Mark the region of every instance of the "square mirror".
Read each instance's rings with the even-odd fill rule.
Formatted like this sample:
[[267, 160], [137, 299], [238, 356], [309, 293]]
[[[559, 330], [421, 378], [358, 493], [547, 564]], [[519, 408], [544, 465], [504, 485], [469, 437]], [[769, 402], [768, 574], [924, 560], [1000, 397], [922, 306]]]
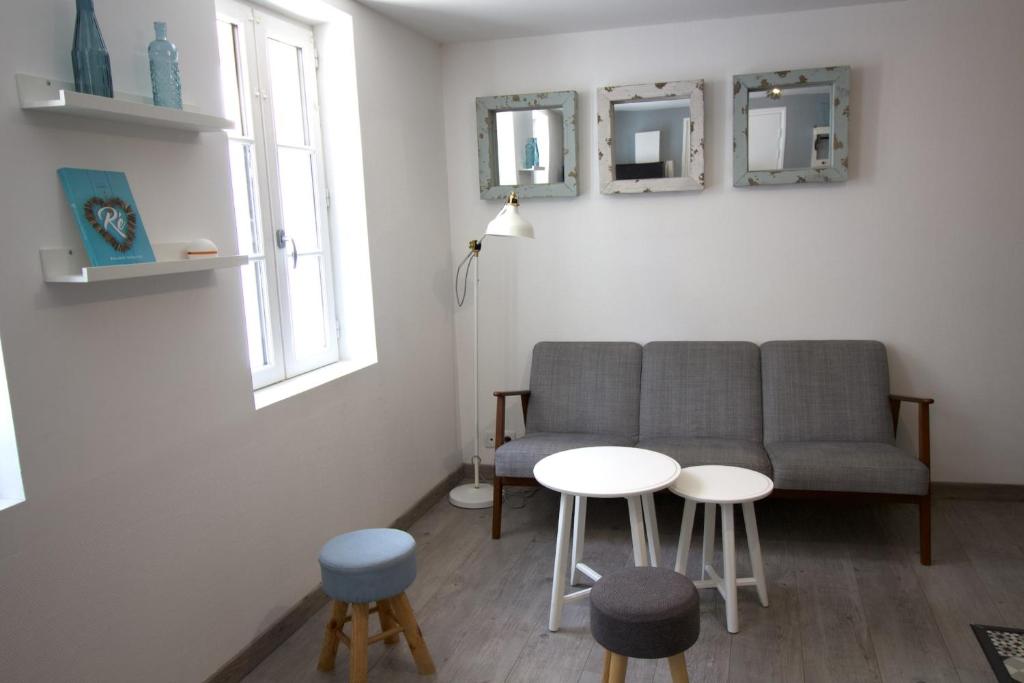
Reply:
[[702, 190], [704, 186], [703, 80], [603, 87], [597, 91], [598, 159], [602, 194], [612, 194]]
[[480, 197], [486, 199], [501, 199], [514, 191], [521, 197], [568, 197], [577, 195], [576, 91], [562, 91], [476, 98]]
[[846, 65], [822, 68], [783, 71], [733, 76], [734, 102], [734, 185], [738, 187], [768, 184], [791, 184], [811, 182], [842, 182], [848, 178], [850, 70]]

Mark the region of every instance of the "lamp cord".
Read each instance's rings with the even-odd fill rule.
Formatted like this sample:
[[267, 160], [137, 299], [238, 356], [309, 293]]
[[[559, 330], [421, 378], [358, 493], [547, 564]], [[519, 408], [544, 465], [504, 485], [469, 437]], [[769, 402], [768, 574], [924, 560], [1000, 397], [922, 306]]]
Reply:
[[[471, 260], [477, 253], [471, 250], [463, 259], [458, 266], [455, 278], [455, 294], [458, 307], [462, 307], [465, 301], [468, 291], [468, 279], [472, 263]], [[462, 282], [460, 295], [460, 278]], [[465, 273], [462, 272], [465, 266]]]

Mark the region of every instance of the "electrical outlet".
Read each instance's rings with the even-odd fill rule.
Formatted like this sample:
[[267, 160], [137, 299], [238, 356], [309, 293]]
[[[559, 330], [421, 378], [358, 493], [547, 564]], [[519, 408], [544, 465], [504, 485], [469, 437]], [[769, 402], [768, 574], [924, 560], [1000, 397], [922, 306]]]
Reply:
[[493, 449], [495, 447], [494, 438], [493, 434], [486, 436], [485, 443], [485, 447]]

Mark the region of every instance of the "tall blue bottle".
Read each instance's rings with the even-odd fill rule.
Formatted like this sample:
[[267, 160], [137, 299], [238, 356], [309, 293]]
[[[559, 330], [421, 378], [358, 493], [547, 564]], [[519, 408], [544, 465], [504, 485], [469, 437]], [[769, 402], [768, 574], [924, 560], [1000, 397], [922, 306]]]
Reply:
[[72, 61], [75, 84], [75, 88], [78, 92], [109, 97], [113, 97], [110, 61], [97, 21], [92, 0], [76, 0], [77, 15], [72, 52]]
[[182, 109], [182, 104], [178, 52], [176, 46], [167, 39], [166, 22], [154, 22], [156, 39], [149, 44], [148, 49], [154, 105]]

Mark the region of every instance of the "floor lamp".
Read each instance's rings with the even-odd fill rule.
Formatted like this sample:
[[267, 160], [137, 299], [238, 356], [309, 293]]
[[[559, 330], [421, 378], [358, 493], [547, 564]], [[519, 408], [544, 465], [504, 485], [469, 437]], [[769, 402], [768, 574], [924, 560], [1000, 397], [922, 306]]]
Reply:
[[[488, 223], [485, 233], [480, 239], [469, 241], [469, 251], [457, 269], [455, 284], [457, 306], [462, 306], [465, 300], [470, 269], [476, 264], [474, 281], [475, 289], [473, 302], [474, 312], [474, 454], [472, 460], [474, 467], [474, 482], [451, 489], [448, 500], [457, 507], [475, 509], [491, 507], [493, 500], [493, 485], [480, 482], [480, 469], [479, 378], [479, 255], [486, 237], [519, 237], [534, 239], [533, 226], [519, 215], [519, 203], [516, 194], [512, 192], [496, 217]], [[459, 280], [462, 279], [462, 290], [460, 295]], [[461, 275], [465, 267], [465, 276]]]

